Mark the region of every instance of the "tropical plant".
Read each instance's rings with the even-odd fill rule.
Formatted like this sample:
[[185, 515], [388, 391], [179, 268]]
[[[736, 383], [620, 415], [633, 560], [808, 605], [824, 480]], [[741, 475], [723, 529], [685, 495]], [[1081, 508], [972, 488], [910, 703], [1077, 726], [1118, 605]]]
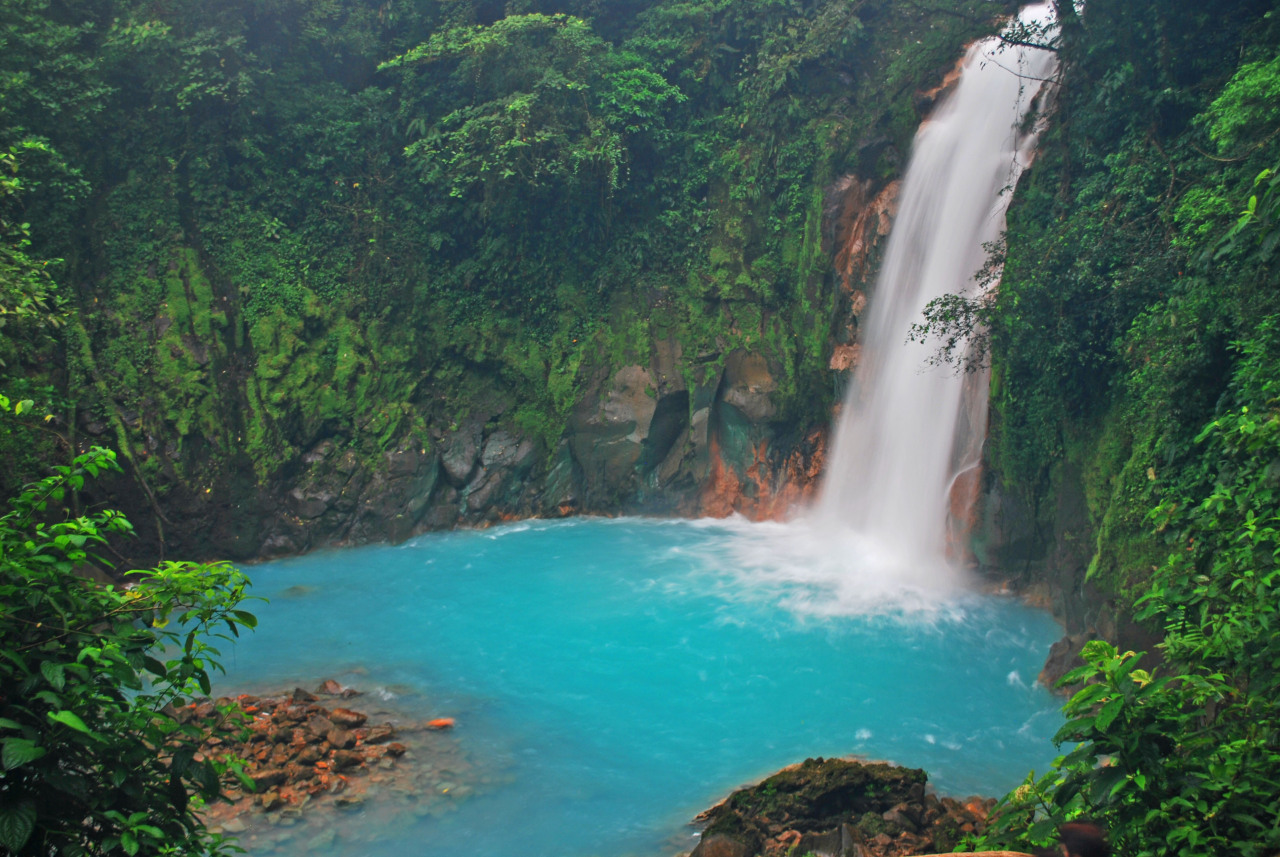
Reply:
[[[21, 491], [0, 519], [0, 849], [11, 855], [165, 854], [218, 854], [238, 850], [221, 836], [210, 833], [196, 813], [202, 802], [218, 798], [221, 780], [236, 764], [203, 757], [197, 752], [210, 726], [181, 721], [174, 715], [194, 694], [209, 694], [211, 675], [220, 669], [212, 639], [226, 639], [256, 625], [256, 617], [240, 608], [249, 580], [229, 564], [169, 562], [106, 583], [95, 567], [106, 563], [93, 552], [106, 549], [108, 536], [129, 533], [129, 523], [116, 511], [73, 514], [65, 510], [87, 479], [117, 467], [112, 451], [95, 448]], [[0, 404], [11, 418], [30, 408], [0, 397]]]

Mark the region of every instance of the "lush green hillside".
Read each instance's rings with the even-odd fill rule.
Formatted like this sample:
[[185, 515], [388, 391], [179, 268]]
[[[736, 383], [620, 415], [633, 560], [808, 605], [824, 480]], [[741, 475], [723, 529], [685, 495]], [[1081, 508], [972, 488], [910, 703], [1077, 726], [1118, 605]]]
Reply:
[[[896, 177], [922, 110], [967, 39], [988, 31], [1011, 4], [964, 0], [690, 0], [686, 2], [480, 2], [13, 0], [0, 6], [0, 390], [36, 407], [2, 425], [5, 488], [94, 440], [116, 446], [129, 474], [113, 491], [141, 525], [138, 552], [253, 555], [515, 514], [613, 508], [699, 491], [706, 480], [746, 483], [803, 445], [833, 404], [832, 349], [855, 334], [859, 284], [833, 272], [833, 224]], [[1004, 278], [993, 301], [939, 303], [930, 325], [979, 330], [992, 371], [989, 495], [1002, 497], [989, 558], [1050, 583], [1073, 633], [1114, 632], [1135, 616], [1163, 640], [1165, 663], [1153, 676], [1122, 653], [1093, 645], [1064, 738], [1082, 742], [1057, 773], [1011, 797], [1005, 820], [1010, 841], [1044, 840], [1053, 821], [1084, 812], [1104, 819], [1127, 854], [1274, 854], [1280, 847], [1280, 641], [1276, 613], [1280, 550], [1280, 308], [1275, 251], [1280, 239], [1280, 17], [1274, 1], [1092, 0], [1047, 45], [1061, 56], [1060, 89], [1038, 159], [1019, 187], [1001, 257]], [[737, 471], [731, 479], [708, 463], [719, 454]]]
[[[1044, 551], [1037, 563], [1068, 600], [1091, 599], [1072, 631], [1104, 632], [1135, 612], [1151, 632], [1164, 633], [1164, 663], [1152, 677], [1121, 652], [1094, 645], [1078, 678], [1099, 680], [1067, 708], [1075, 718], [1061, 737], [1083, 742], [1055, 777], [1018, 795], [1005, 822], [1023, 844], [1033, 815], [1087, 812], [1111, 824], [1122, 854], [1272, 854], [1280, 845], [1280, 709], [1280, 628], [1276, 623], [1280, 550], [1280, 294], [1275, 251], [1280, 235], [1276, 168], [1280, 168], [1280, 17], [1273, 2], [1090, 2], [1082, 20], [1070, 22], [1058, 43], [1064, 66], [1059, 102], [1035, 167], [1020, 185], [1009, 223], [999, 297], [985, 306], [938, 306], [935, 322], [988, 321], [994, 420], [989, 454], [997, 477], [1029, 507]], [[1032, 838], [1045, 841], [1048, 823], [1032, 829]]]
[[[498, 429], [537, 443], [535, 475], [550, 471], [573, 409], [621, 366], [651, 363], [657, 342], [676, 346], [683, 427], [736, 351], [770, 367], [769, 423], [783, 436], [825, 423], [835, 388], [827, 365], [841, 301], [822, 234], [824, 190], [846, 173], [882, 183], [897, 174], [918, 119], [916, 93], [938, 83], [970, 37], [990, 30], [1007, 5], [984, 2], [601, 2], [529, 3], [242, 0], [220, 4], [20, 0], [0, 9], [1, 150], [11, 150], [21, 188], [4, 198], [6, 222], [31, 224], [30, 257], [48, 265], [67, 324], [47, 338], [28, 320], [5, 354], [4, 386], [58, 416], [43, 432], [7, 434], [4, 453], [32, 464], [88, 437], [113, 442], [136, 482], [135, 518], [170, 526], [169, 542], [216, 519], [221, 542], [192, 544], [200, 552], [256, 553], [265, 537], [244, 522], [277, 513], [291, 487], [306, 481], [319, 444], [351, 455], [375, 479], [387, 454], [431, 455], [476, 421], [478, 445]], [[590, 500], [607, 506], [651, 483], [656, 461]]]

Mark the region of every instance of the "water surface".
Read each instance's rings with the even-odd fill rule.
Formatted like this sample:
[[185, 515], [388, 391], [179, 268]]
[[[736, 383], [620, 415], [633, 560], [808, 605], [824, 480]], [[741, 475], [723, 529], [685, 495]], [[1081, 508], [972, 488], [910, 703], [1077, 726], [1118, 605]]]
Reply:
[[735, 787], [807, 757], [857, 754], [927, 769], [935, 789], [947, 794], [1001, 793], [1053, 758], [1051, 736], [1061, 722], [1056, 702], [1032, 681], [1059, 630], [1048, 616], [1009, 599], [951, 592], [941, 601], [849, 598], [828, 570], [809, 580], [780, 560], [776, 577], [752, 546], [775, 541], [772, 530], [738, 521], [718, 522], [576, 519], [425, 536], [403, 544], [326, 552], [253, 567], [260, 629], [224, 653], [230, 671], [222, 689], [287, 688], [333, 676], [369, 692], [356, 707], [385, 702], [403, 718], [455, 717], [457, 739], [481, 773], [442, 814], [401, 812], [395, 825], [370, 810], [344, 815], [330, 854], [561, 857], [655, 855], [689, 847], [687, 821]]

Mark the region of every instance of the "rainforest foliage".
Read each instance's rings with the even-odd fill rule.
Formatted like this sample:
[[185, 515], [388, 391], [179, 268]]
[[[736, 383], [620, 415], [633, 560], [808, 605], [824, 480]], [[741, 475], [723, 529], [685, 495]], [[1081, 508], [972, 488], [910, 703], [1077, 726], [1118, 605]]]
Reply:
[[[56, 513], [91, 478], [117, 467], [112, 451], [96, 448], [22, 489], [0, 518], [0, 841], [5, 855], [26, 856], [109, 854], [228, 854], [240, 850], [208, 831], [195, 810], [220, 794], [222, 778], [237, 769], [236, 764], [199, 755], [210, 724], [179, 721], [175, 711], [194, 695], [210, 693], [210, 676], [218, 671], [216, 640], [257, 624], [253, 615], [239, 608], [249, 580], [225, 563], [200, 564], [168, 562], [153, 570], [129, 572], [119, 584], [95, 578], [92, 563], [107, 567], [108, 536], [129, 532], [129, 522], [117, 511], [98, 511], [60, 518]], [[19, 415], [31, 402], [12, 403], [0, 396], [0, 415]]]
[[[593, 372], [647, 357], [653, 342], [669, 338], [707, 362], [747, 347], [779, 366], [778, 420], [804, 426], [826, 419], [833, 392], [828, 360], [838, 299], [822, 237], [824, 189], [843, 174], [881, 180], [897, 175], [917, 123], [916, 94], [940, 81], [967, 39], [989, 31], [1012, 4], [967, 0], [437, 0], [173, 0], [7, 0], [0, 14], [0, 387], [52, 420], [6, 419], [0, 438], [7, 492], [84, 448], [84, 435], [111, 445], [157, 509], [179, 488], [218, 497], [232, 479], [287, 480], [316, 441], [331, 440], [367, 460], [406, 442], [426, 449], [492, 390], [514, 399], [506, 427], [552, 447]], [[1075, 745], [1054, 770], [1008, 796], [991, 842], [1045, 843], [1059, 820], [1085, 813], [1107, 822], [1122, 854], [1274, 854], [1280, 847], [1280, 618], [1280, 389], [1280, 223], [1280, 13], [1274, 0], [1092, 0], [1056, 34], [1025, 32], [1059, 54], [1058, 92], [1035, 165], [1022, 179], [995, 265], [1003, 279], [990, 300], [938, 302], [923, 325], [942, 334], [980, 332], [992, 375], [992, 469], [1051, 533], [1057, 495], [1081, 480], [1087, 506], [1090, 585], [1164, 634], [1163, 665], [1144, 672], [1131, 654], [1091, 644], [1061, 739]]]
[[489, 389], [515, 399], [507, 427], [553, 446], [592, 371], [623, 360], [643, 362], [657, 339], [679, 339], [685, 352], [720, 361], [733, 347], [751, 347], [782, 368], [781, 419], [817, 419], [833, 396], [826, 364], [834, 294], [820, 235], [823, 189], [842, 173], [895, 174], [918, 120], [911, 97], [942, 78], [969, 38], [992, 29], [1009, 4], [971, 0], [901, 4], [887, 0], [767, 0], [634, 3], [626, 0], [425, 0], [243, 0], [154, 4], [140, 0], [14, 0], [0, 8], [0, 138], [7, 336], [1, 387], [57, 416], [40, 434], [7, 434], [3, 454], [27, 465], [4, 474], [9, 480], [87, 434], [113, 444], [154, 505], [175, 485], [200, 495], [244, 472], [261, 483], [293, 473], [306, 449], [327, 438], [367, 459], [400, 443], [427, 448]]
[[942, 300], [922, 327], [950, 334], [985, 325], [982, 357], [993, 371], [992, 461], [1006, 485], [1027, 499], [1047, 529], [1053, 527], [1054, 497], [1072, 480], [1082, 480], [1088, 509], [1088, 584], [1165, 635], [1160, 667], [1140, 669], [1135, 654], [1092, 642], [1071, 681], [1088, 683], [1066, 705], [1069, 721], [1058, 736], [1071, 749], [1050, 772], [1007, 797], [989, 844], [1047, 845], [1058, 822], [1085, 813], [1110, 826], [1117, 853], [1136, 855], [1273, 854], [1280, 846], [1280, 621], [1280, 281], [1277, 270], [1280, 146], [1280, 13], [1273, 2], [1089, 2], [1082, 16], [1057, 36], [1061, 90], [1034, 168], [1020, 183], [999, 259], [1003, 268], [998, 294], [986, 301]]

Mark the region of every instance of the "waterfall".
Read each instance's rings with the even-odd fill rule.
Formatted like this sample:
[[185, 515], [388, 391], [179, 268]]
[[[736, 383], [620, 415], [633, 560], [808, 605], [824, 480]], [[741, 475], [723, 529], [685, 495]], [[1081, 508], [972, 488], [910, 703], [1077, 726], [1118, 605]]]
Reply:
[[[992, 38], [970, 48], [955, 88], [917, 133], [878, 281], [871, 295], [859, 362], [835, 429], [821, 493], [815, 506], [789, 523], [766, 523], [742, 528], [730, 573], [742, 587], [773, 590], [783, 605], [803, 615], [964, 610], [953, 596], [965, 590], [966, 571], [946, 557], [951, 486], [967, 470], [972, 484], [986, 431], [986, 377], [928, 364], [937, 344], [908, 342], [908, 334], [930, 300], [946, 294], [973, 294], [987, 259], [986, 245], [1000, 238], [1012, 190], [1034, 151], [1035, 132], [1025, 129], [1044, 81], [1055, 69], [1051, 51], [1007, 46]], [[1048, 3], [1024, 8], [1021, 19], [1032, 23], [1052, 21]]]
[[[868, 313], [860, 361], [833, 434], [832, 450], [815, 517], [871, 535], [907, 561], [929, 561], [945, 552], [949, 485], [961, 469], [975, 466], [985, 430], [985, 378], [979, 384], [948, 367], [927, 365], [935, 343], [908, 343], [908, 332], [930, 300], [949, 293], [974, 294], [976, 274], [987, 260], [984, 245], [1000, 238], [1011, 191], [1034, 149], [1034, 134], [1023, 132], [1024, 122], [1055, 62], [1051, 51], [1004, 46], [992, 38], [969, 49], [957, 87], [918, 132], [902, 188], [899, 207]], [[1045, 20], [1051, 11], [1047, 4], [1023, 10], [1029, 20]]]

